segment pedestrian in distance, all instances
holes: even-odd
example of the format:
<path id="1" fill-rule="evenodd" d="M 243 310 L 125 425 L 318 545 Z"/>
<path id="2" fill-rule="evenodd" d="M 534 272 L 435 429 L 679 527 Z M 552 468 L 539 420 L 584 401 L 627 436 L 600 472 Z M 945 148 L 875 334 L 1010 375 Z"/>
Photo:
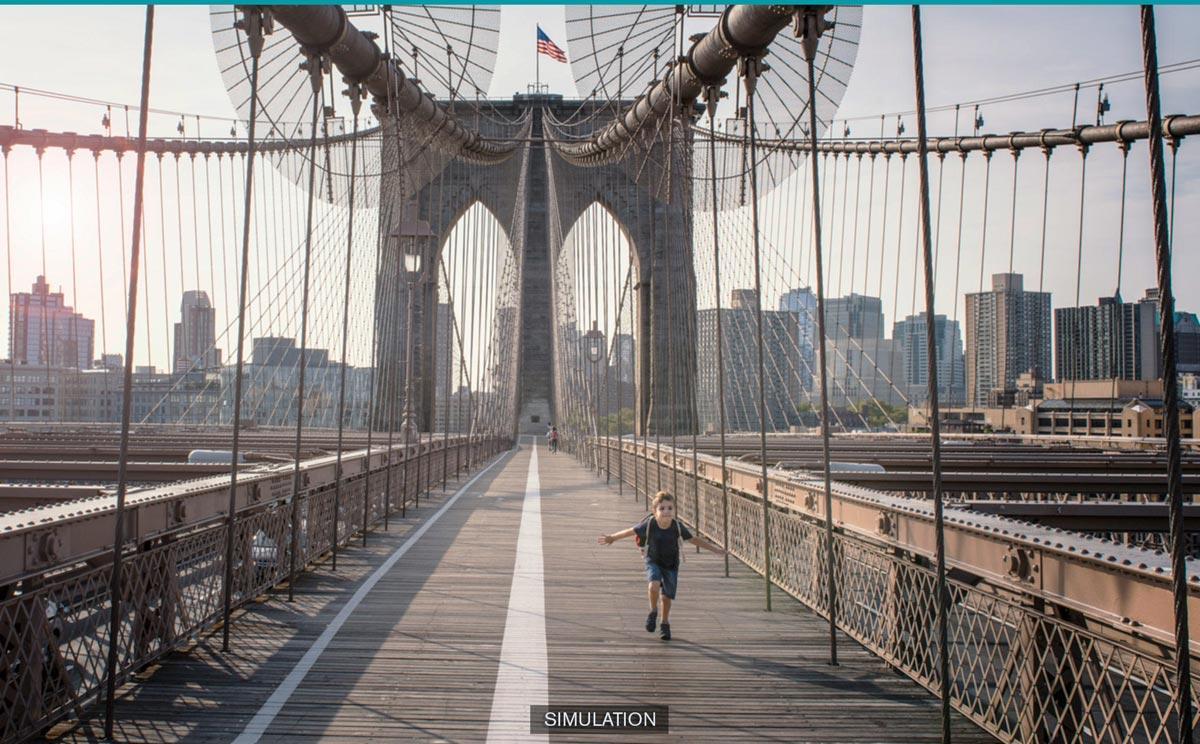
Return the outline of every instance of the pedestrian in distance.
<path id="1" fill-rule="evenodd" d="M 669 619 L 671 608 L 677 592 L 678 572 L 682 556 L 682 542 L 689 542 L 719 555 L 725 555 L 725 550 L 692 532 L 675 517 L 675 499 L 667 491 L 659 491 L 654 497 L 651 504 L 652 513 L 636 525 L 620 532 L 600 536 L 597 543 L 606 545 L 633 536 L 641 549 L 644 559 L 650 609 L 645 625 L 647 632 L 654 632 L 659 616 L 659 607 L 661 598 L 661 622 L 658 626 L 661 639 L 665 641 L 672 639 Z"/>
<path id="2" fill-rule="evenodd" d="M 559 433 L 556 427 L 552 427 L 549 436 L 549 448 L 551 453 L 557 453 L 559 441 Z"/>

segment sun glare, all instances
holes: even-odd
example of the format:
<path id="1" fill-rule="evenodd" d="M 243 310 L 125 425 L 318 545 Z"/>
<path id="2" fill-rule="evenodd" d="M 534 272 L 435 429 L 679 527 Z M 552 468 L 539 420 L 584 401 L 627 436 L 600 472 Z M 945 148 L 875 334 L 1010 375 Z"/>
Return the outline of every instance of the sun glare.
<path id="1" fill-rule="evenodd" d="M 64 201 L 54 198 L 48 197 L 42 199 L 41 208 L 41 217 L 45 222 L 47 227 L 63 225 L 69 222 L 71 216 L 69 205 Z"/>

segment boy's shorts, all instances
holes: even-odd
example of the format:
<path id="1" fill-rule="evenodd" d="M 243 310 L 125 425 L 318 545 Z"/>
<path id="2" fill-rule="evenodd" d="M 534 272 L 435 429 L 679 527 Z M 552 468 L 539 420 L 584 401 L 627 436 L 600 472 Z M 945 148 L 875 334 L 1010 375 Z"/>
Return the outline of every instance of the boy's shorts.
<path id="1" fill-rule="evenodd" d="M 645 562 L 645 571 L 648 582 L 660 582 L 662 595 L 670 599 L 674 600 L 676 595 L 677 585 L 678 570 L 667 569 L 647 559 Z"/>

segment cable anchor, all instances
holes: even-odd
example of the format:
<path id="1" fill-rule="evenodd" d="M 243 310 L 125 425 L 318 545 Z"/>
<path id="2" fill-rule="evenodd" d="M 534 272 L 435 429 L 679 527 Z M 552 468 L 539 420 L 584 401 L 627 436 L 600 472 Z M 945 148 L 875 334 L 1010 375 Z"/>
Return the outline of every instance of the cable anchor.
<path id="1" fill-rule="evenodd" d="M 816 53 L 820 38 L 825 32 L 835 27 L 835 22 L 824 17 L 835 6 L 821 6 L 815 5 L 805 7 L 795 13 L 793 24 L 793 33 L 795 37 L 800 39 L 803 53 L 807 63 L 815 60 Z"/>
<path id="2" fill-rule="evenodd" d="M 271 12 L 261 6 L 236 6 L 243 16 L 234 23 L 235 28 L 242 31 L 246 34 L 248 44 L 252 58 L 259 58 L 264 48 L 265 37 L 274 32 L 274 21 Z"/>
<path id="3" fill-rule="evenodd" d="M 331 73 L 332 69 L 331 57 L 321 51 L 301 46 L 301 53 L 305 58 L 299 65 L 299 69 L 308 72 L 311 85 L 314 94 L 320 93 L 324 75 Z"/>

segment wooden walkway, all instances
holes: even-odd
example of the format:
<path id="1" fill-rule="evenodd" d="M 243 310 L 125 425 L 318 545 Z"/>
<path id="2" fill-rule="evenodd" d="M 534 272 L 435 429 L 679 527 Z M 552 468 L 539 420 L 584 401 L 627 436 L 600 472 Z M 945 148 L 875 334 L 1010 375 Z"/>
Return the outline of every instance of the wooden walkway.
<path id="1" fill-rule="evenodd" d="M 526 498 L 532 447 L 525 445 L 501 458 L 455 498 L 457 483 L 383 534 L 369 536 L 369 545 L 343 551 L 336 574 L 325 564 L 298 582 L 296 602 L 286 603 L 283 593 L 242 613 L 232 628 L 231 653 L 221 654 L 219 634 L 168 658 L 119 693 L 116 739 L 123 742 L 484 741 L 502 741 L 639 741 L 938 742 L 940 705 L 933 696 L 851 642 L 841 639 L 839 667 L 826 665 L 827 624 L 778 591 L 771 614 L 763 611 L 762 580 L 735 561 L 726 579 L 721 557 L 687 550 L 669 644 L 644 631 L 646 604 L 640 557 L 630 541 L 599 547 L 595 535 L 628 527 L 645 513 L 627 491 L 624 499 L 565 454 L 537 453 L 540 499 Z M 527 735 L 505 735 L 493 720 L 493 701 L 537 702 L 539 684 L 552 704 L 622 705 L 663 704 L 670 706 L 670 734 Z M 60 725 L 49 733 L 52 741 L 99 741 L 103 725 L 92 721 Z M 965 719 L 956 716 L 954 740 L 960 742 L 993 740 Z M 361 599 L 319 654 L 313 647 L 357 593 Z M 527 590 L 544 579 L 544 615 L 528 608 L 537 599 Z M 522 538 L 521 582 L 513 582 L 520 534 Z M 540 557 L 528 552 L 540 526 Z M 531 507 L 540 504 L 540 521 L 531 517 Z"/>

